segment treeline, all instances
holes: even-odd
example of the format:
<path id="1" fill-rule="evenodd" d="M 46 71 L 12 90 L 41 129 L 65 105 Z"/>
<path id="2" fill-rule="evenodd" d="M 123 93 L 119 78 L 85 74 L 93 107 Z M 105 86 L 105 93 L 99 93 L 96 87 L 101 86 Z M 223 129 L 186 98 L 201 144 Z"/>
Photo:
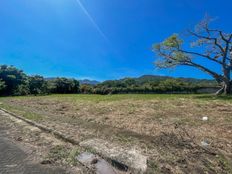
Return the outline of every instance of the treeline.
<path id="1" fill-rule="evenodd" d="M 12 66 L 2 65 L 0 67 L 0 94 L 5 96 L 12 95 L 41 95 L 53 93 L 58 93 L 62 94 L 69 93 L 79 93 L 80 89 L 79 81 L 75 80 L 76 79 L 60 78 L 55 78 L 51 80 L 47 80 L 43 77 L 39 75 L 31 76 L 26 75 L 23 71 L 16 68 Z"/>
<path id="2" fill-rule="evenodd" d="M 99 84 L 94 86 L 92 85 L 81 85 L 80 89 L 81 93 L 90 94 L 116 94 L 137 93 L 144 93 L 142 94 L 151 93 L 198 93 L 199 89 L 215 88 L 217 87 L 217 83 L 213 81 L 203 80 L 198 81 L 200 80 L 195 81 L 195 79 L 177 79 L 168 77 L 156 78 L 148 80 L 146 76 L 141 78 L 128 78 L 120 80 L 105 81 L 105 82 Z"/>
<path id="3" fill-rule="evenodd" d="M 13 66 L 1 65 L 0 68 L 0 95 L 8 96 L 9 95 L 34 95 L 57 94 L 70 94 L 74 93 L 93 94 L 115 94 L 138 93 L 197 93 L 201 89 L 213 88 L 217 87 L 217 83 L 212 80 L 202 80 L 186 78 L 174 78 L 162 76 L 143 76 L 139 78 L 127 78 L 119 80 L 112 80 L 103 82 L 96 85 L 86 84 L 80 84 L 78 80 L 66 78 L 56 78 L 46 79 L 39 75 L 30 76 L 26 75 L 23 71 L 18 69 Z"/>

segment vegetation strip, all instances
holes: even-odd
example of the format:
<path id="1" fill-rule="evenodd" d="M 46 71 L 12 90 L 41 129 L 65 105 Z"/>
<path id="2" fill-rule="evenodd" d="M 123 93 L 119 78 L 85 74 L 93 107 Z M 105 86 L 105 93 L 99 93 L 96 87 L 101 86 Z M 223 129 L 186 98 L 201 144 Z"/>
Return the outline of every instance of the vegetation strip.
<path id="1" fill-rule="evenodd" d="M 138 94 L 163 93 L 211 93 L 216 92 L 219 88 L 219 86 L 215 80 L 202 79 L 186 78 L 177 78 L 166 76 L 145 75 L 137 78 L 125 78 L 117 80 L 109 80 L 102 82 L 88 83 L 74 79 L 66 78 L 46 78 L 42 76 L 38 75 L 30 76 L 26 74 L 21 70 L 13 66 L 4 65 L 0 65 L 0 96 L 15 96 L 36 95 L 59 94 L 75 94 L 79 93 L 84 94 L 119 94 L 134 93 Z"/>
<path id="2" fill-rule="evenodd" d="M 107 155 L 98 151 L 93 147 L 91 147 L 88 145 L 84 146 L 86 145 L 80 144 L 82 143 L 60 132 L 45 126 L 37 123 L 35 122 L 18 115 L 15 114 L 2 108 L 0 108 L 0 110 L 12 116 L 25 122 L 42 130 L 43 131 L 53 134 L 56 137 L 66 142 L 68 142 L 74 145 L 77 145 L 82 147 L 86 149 L 86 150 L 90 150 L 91 152 L 96 154 L 110 162 L 113 166 L 118 168 L 118 166 L 123 166 L 124 170 L 126 171 L 129 169 L 135 170 L 133 171 L 136 173 L 141 173 L 141 170 L 127 165 L 123 163 L 122 162 L 117 160 L 117 158 L 113 157 L 113 158 L 109 155 Z"/>

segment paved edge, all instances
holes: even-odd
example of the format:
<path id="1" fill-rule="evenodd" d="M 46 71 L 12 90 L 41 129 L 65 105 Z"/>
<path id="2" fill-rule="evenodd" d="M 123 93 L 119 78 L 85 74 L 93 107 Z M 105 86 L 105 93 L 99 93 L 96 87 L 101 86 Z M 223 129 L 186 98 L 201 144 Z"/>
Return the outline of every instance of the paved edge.
<path id="1" fill-rule="evenodd" d="M 112 164 L 116 164 L 119 166 L 125 166 L 125 168 L 130 170 L 134 172 L 133 173 L 141 174 L 145 172 L 140 170 L 139 170 L 133 167 L 123 163 L 122 162 L 117 160 L 117 159 L 110 157 L 112 156 L 107 156 L 104 154 L 99 152 L 95 152 L 96 150 L 94 147 L 92 147 L 80 145 L 81 142 L 78 141 L 74 139 L 70 136 L 66 135 L 65 134 L 53 129 L 43 125 L 35 122 L 23 117 L 18 115 L 3 108 L 0 108 L 3 112 L 5 112 L 10 115 L 27 123 L 40 129 L 45 132 L 53 134 L 53 135 L 59 139 L 70 143 L 74 145 L 77 145 L 86 149 L 94 152 L 96 153 L 95 154 L 100 156 L 108 161 Z"/>
<path id="2" fill-rule="evenodd" d="M 0 108 L 0 110 L 1 110 L 16 118 L 17 118 L 25 122 L 42 130 L 48 133 L 50 133 L 57 137 L 58 138 L 66 142 L 68 142 L 72 144 L 80 146 L 79 145 L 80 142 L 74 139 L 73 139 L 67 135 L 64 134 L 58 131 L 43 125 L 30 120 L 18 115 L 16 115 L 16 114 L 6 110 L 2 108 Z"/>

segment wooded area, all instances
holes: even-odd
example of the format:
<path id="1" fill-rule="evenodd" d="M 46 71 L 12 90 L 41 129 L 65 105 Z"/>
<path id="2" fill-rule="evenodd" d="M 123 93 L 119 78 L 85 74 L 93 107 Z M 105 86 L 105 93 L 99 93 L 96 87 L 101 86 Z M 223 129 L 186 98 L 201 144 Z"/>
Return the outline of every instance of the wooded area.
<path id="1" fill-rule="evenodd" d="M 0 89 L 1 95 L 7 96 L 10 95 L 41 95 L 54 93 L 55 94 L 69 94 L 73 93 L 94 94 L 115 94 L 138 93 L 197 93 L 200 89 L 205 88 L 203 89 L 211 88 L 213 89 L 217 87 L 216 81 L 212 80 L 203 80 L 187 78 L 174 78 L 163 76 L 143 76 L 139 78 L 126 78 L 119 80 L 111 80 L 100 83 L 95 85 L 89 84 L 80 84 L 79 80 L 61 77 L 53 78 L 45 78 L 39 75 L 30 76 L 26 74 L 22 71 L 13 66 L 1 65 L 0 68 Z"/>

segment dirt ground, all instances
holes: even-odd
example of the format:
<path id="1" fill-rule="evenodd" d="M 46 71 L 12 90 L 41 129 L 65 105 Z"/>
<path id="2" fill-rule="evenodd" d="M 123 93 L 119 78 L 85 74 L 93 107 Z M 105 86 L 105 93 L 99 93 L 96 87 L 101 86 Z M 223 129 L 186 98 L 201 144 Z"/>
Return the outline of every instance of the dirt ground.
<path id="1" fill-rule="evenodd" d="M 101 138 L 124 146 L 141 150 L 145 155 L 149 156 L 148 166 L 149 165 L 148 173 L 232 173 L 232 99 L 228 98 L 217 98 L 206 95 L 116 95 L 112 96 L 84 95 L 50 95 L 52 96 L 28 97 L 15 97 L 1 98 L 1 107 L 58 130 L 66 133 L 80 141 L 90 138 Z M 203 121 L 201 117 L 207 117 L 208 121 Z"/>

